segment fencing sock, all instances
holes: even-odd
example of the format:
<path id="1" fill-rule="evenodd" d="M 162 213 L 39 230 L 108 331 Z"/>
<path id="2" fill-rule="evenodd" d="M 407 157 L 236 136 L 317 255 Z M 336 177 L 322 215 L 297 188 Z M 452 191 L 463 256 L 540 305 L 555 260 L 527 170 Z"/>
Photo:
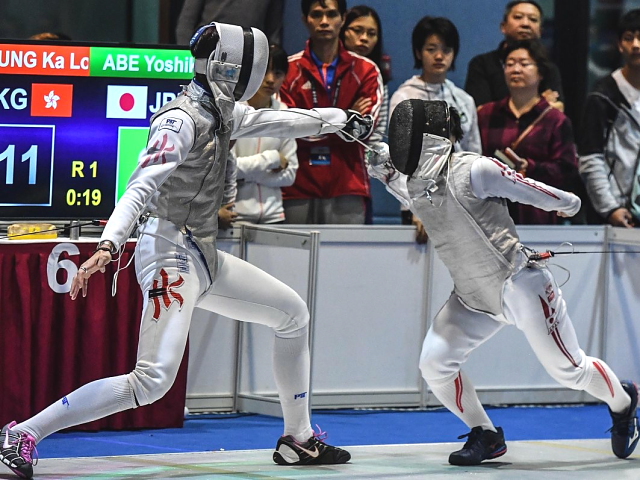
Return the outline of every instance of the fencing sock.
<path id="1" fill-rule="evenodd" d="M 126 375 L 106 378 L 86 384 L 48 407 L 33 417 L 15 426 L 12 430 L 29 433 L 39 442 L 49 435 L 62 429 L 96 420 L 118 412 L 136 407 L 135 397 Z"/>
<path id="2" fill-rule="evenodd" d="M 486 413 L 479 400 L 475 389 L 465 374 L 461 371 L 452 380 L 442 383 L 437 383 L 429 382 L 429 386 L 435 395 L 442 404 L 464 422 L 470 429 L 479 426 L 486 430 L 496 431 L 496 429 Z"/>
<path id="3" fill-rule="evenodd" d="M 313 433 L 310 422 L 309 407 L 310 357 L 307 332 L 301 336 L 293 338 L 284 338 L 276 336 L 274 342 L 273 361 L 274 375 L 283 412 L 284 422 L 284 435 L 292 435 L 299 441 L 306 441 Z"/>
<path id="4" fill-rule="evenodd" d="M 587 356 L 586 363 L 593 370 L 591 380 L 584 390 L 591 395 L 606 403 L 613 412 L 617 413 L 621 413 L 626 411 L 630 405 L 631 399 L 622 386 L 616 375 L 604 361 Z"/>

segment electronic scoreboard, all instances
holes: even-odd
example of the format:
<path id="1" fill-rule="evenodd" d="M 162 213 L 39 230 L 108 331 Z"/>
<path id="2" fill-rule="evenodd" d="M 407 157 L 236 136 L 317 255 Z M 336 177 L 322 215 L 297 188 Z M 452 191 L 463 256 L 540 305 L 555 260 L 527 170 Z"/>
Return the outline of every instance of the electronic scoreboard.
<path id="1" fill-rule="evenodd" d="M 125 189 L 129 177 L 137 164 L 139 154 L 146 145 L 150 118 L 161 106 L 175 97 L 192 77 L 193 59 L 188 49 L 157 46 L 127 46 L 107 44 L 85 44 L 69 42 L 31 43 L 0 40 L 0 220 L 44 219 L 106 219 Z"/>

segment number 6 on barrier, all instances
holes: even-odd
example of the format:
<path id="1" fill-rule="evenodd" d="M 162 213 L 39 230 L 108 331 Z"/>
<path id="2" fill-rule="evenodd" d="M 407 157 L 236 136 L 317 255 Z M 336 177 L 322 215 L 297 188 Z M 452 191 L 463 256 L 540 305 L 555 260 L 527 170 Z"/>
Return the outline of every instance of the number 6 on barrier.
<path id="1" fill-rule="evenodd" d="M 61 255 L 66 252 L 71 256 L 80 254 L 78 247 L 71 243 L 59 243 L 53 248 L 48 258 L 47 267 L 47 281 L 50 288 L 55 292 L 65 294 L 69 292 L 71 288 L 72 280 L 77 274 L 78 268 L 72 260 L 68 259 L 64 259 L 60 260 Z M 67 272 L 66 282 L 62 284 L 58 282 L 58 272 L 61 268 Z"/>

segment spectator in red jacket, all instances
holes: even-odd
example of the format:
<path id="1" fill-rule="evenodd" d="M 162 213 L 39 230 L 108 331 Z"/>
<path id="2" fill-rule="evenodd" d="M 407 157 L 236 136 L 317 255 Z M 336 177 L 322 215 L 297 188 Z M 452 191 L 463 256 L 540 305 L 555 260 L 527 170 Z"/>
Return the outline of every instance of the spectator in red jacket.
<path id="1" fill-rule="evenodd" d="M 339 39 L 339 34 L 344 22 L 346 10 L 346 0 L 302 0 L 301 4 L 304 21 L 310 33 L 305 49 L 289 57 L 289 71 L 281 90 L 281 97 L 288 106 L 307 108 L 330 106 L 346 109 L 357 107 L 361 114 L 371 114 L 377 122 L 383 96 L 383 84 L 379 69 L 373 61 L 346 50 Z M 366 215 L 366 201 L 370 196 L 370 185 L 365 165 L 363 147 L 355 142 L 346 142 L 333 136 L 317 136 L 297 140 L 299 165 L 295 183 L 283 189 L 283 194 L 286 222 L 297 224 L 364 224 Z"/>

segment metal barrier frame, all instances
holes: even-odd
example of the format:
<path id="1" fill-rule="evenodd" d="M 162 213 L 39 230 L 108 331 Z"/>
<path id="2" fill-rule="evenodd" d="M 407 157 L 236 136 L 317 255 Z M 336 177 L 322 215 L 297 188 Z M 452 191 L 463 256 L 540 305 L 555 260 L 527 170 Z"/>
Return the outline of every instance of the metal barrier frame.
<path id="1" fill-rule="evenodd" d="M 318 280 L 318 262 L 320 242 L 320 231 L 312 231 L 308 232 L 249 224 L 240 224 L 240 256 L 242 260 L 248 261 L 248 248 L 249 244 L 294 248 L 309 251 L 309 257 L 307 295 L 306 301 L 310 316 L 309 325 L 309 343 L 311 362 L 312 366 L 313 354 L 317 284 Z M 234 372 L 235 383 L 233 394 L 233 412 L 243 411 L 281 417 L 282 413 L 278 398 L 240 393 L 241 384 L 242 348 L 246 326 L 244 322 L 236 322 L 236 338 Z M 309 397 L 309 407 L 311 410 L 312 394 L 312 377 L 310 372 Z"/>

